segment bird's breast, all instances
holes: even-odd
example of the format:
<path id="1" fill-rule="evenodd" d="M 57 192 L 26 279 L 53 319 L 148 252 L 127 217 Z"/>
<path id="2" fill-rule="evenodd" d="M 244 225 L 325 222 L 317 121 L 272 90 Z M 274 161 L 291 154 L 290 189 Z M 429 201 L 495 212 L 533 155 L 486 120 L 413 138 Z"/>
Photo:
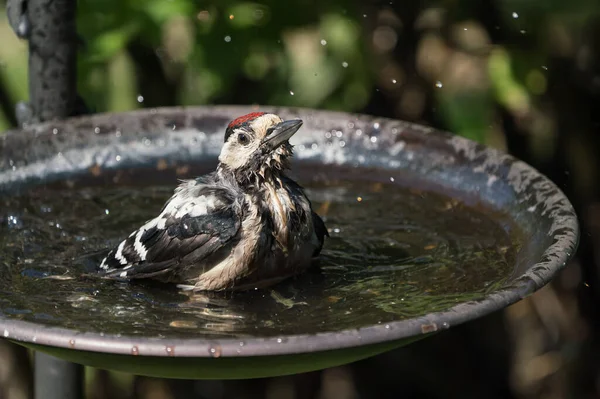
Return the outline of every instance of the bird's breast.
<path id="1" fill-rule="evenodd" d="M 267 215 L 267 218 L 271 223 L 272 234 L 280 248 L 285 252 L 292 249 L 297 246 L 297 232 L 306 230 L 312 226 L 303 226 L 298 224 L 306 224 L 307 218 L 305 214 L 310 213 L 310 206 L 308 201 L 302 193 L 295 193 L 279 181 L 276 184 L 268 183 L 264 185 L 261 206 Z"/>

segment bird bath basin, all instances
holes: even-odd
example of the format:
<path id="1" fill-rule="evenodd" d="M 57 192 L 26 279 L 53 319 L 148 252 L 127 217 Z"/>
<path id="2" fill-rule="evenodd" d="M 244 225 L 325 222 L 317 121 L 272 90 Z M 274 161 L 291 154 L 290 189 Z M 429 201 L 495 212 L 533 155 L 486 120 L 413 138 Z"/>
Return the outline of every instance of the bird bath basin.
<path id="1" fill-rule="evenodd" d="M 299 373 L 347 363 L 390 350 L 508 306 L 544 286 L 565 264 L 576 248 L 578 229 L 574 210 L 559 189 L 531 167 L 511 157 L 459 137 L 417 125 L 366 116 L 298 109 L 269 109 L 286 119 L 302 118 L 305 125 L 291 141 L 296 146 L 292 174 L 307 188 L 311 199 L 331 230 L 319 268 L 268 289 L 233 294 L 189 295 L 157 283 L 129 284 L 84 277 L 111 247 L 142 222 L 156 214 L 180 178 L 189 178 L 213 170 L 228 121 L 256 109 L 252 107 L 212 107 L 156 109 L 129 113 L 96 115 L 34 126 L 4 135 L 0 151 L 0 335 L 17 343 L 76 363 L 152 376 L 213 379 L 250 378 Z"/>

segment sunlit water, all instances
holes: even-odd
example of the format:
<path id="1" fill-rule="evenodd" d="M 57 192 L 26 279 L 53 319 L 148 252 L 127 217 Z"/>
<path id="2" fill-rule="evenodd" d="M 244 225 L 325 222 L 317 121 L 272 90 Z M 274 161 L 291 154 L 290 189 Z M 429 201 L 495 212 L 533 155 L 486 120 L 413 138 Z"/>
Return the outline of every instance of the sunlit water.
<path id="1" fill-rule="evenodd" d="M 172 192 L 173 186 L 135 187 L 37 188 L 20 197 L 0 199 L 0 311 L 4 316 L 86 331 L 114 334 L 168 337 L 245 336 L 270 336 L 340 330 L 405 319 L 447 309 L 459 302 L 478 299 L 503 285 L 512 270 L 520 241 L 508 218 L 491 212 L 471 208 L 458 201 L 436 194 L 365 182 L 308 184 L 308 192 L 316 209 L 324 218 L 331 234 L 323 252 L 320 268 L 268 289 L 231 294 L 185 295 L 169 285 L 148 282 L 129 284 L 81 276 L 93 270 L 107 250 L 149 218 L 155 216 Z"/>

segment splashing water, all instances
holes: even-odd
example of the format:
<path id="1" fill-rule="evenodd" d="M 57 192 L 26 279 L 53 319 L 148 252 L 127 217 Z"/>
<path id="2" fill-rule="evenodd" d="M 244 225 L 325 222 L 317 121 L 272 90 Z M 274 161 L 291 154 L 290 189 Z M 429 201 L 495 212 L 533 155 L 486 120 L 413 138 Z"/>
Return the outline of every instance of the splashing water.
<path id="1" fill-rule="evenodd" d="M 459 201 L 433 193 L 404 189 L 392 184 L 341 181 L 306 185 L 315 210 L 322 215 L 330 231 L 318 268 L 268 289 L 237 293 L 185 294 L 168 285 L 151 282 L 128 284 L 81 276 L 92 271 L 108 250 L 149 218 L 155 216 L 174 187 L 153 186 L 36 187 L 20 197 L 0 197 L 0 311 L 4 316 L 86 331 L 120 334 L 165 337 L 269 336 L 342 330 L 409 318 L 447 309 L 459 302 L 478 299 L 503 285 L 512 270 L 521 237 L 506 216 L 467 206 Z"/>

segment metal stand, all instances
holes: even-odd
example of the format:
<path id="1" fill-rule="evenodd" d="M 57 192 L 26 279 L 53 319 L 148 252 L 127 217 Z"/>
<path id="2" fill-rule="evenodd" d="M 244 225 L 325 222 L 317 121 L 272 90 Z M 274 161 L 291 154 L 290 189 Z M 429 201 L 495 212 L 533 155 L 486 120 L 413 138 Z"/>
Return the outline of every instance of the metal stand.
<path id="1" fill-rule="evenodd" d="M 84 383 L 83 366 L 65 361 L 37 351 L 35 354 L 34 389 L 34 399 L 83 399 L 84 395 Z"/>
<path id="2" fill-rule="evenodd" d="M 29 41 L 29 104 L 21 103 L 16 106 L 17 121 L 22 125 L 66 118 L 82 112 L 79 98 L 76 93 L 76 61 L 77 57 L 76 0 L 8 0 L 7 7 L 8 19 L 17 36 Z"/>
<path id="3" fill-rule="evenodd" d="M 8 21 L 18 38 L 29 40 L 29 103 L 19 103 L 16 108 L 17 121 L 21 125 L 65 118 L 78 114 L 85 113 L 86 109 L 76 92 L 76 69 L 77 51 L 76 12 L 77 0 L 7 0 Z M 83 399 L 83 367 L 53 357 L 40 352 L 35 352 L 35 375 L 34 379 L 35 399 Z"/>
<path id="4" fill-rule="evenodd" d="M 76 53 L 77 47 L 75 18 L 76 8 L 76 0 L 28 0 L 27 9 L 27 14 L 31 27 L 31 34 L 29 38 L 29 83 L 30 105 L 34 121 L 44 121 L 54 119 L 62 119 L 72 115 L 75 109 L 76 97 Z"/>

